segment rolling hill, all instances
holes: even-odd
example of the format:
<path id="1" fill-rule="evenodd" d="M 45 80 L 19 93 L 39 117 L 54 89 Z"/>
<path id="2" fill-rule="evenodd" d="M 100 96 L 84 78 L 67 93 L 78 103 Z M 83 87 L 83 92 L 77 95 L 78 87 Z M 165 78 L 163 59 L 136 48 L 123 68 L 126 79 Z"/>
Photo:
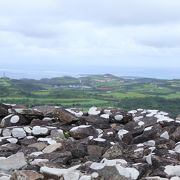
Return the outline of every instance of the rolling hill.
<path id="1" fill-rule="evenodd" d="M 18 79 L 0 78 L 0 101 L 8 103 L 21 103 L 30 106 L 45 104 L 54 105 L 61 105 L 67 107 L 71 106 L 76 107 L 80 107 L 87 108 L 91 106 L 106 106 L 121 107 L 127 109 L 138 107 L 164 110 L 172 113 L 176 115 L 179 113 L 180 105 L 180 79 L 167 80 L 147 78 L 127 77 L 119 77 L 109 74 L 105 74 L 103 75 L 89 75 L 77 77 L 71 77 L 67 76 L 48 79 L 35 80 L 33 79 Z"/>

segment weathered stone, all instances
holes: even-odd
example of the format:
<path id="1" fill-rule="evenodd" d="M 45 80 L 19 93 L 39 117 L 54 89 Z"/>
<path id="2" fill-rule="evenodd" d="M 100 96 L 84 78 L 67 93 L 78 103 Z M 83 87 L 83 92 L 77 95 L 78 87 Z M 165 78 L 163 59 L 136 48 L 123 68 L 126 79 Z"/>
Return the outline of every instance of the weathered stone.
<path id="1" fill-rule="evenodd" d="M 41 167 L 40 172 L 46 175 L 49 175 L 50 177 L 57 178 L 59 179 L 60 177 L 68 175 L 70 173 L 72 173 L 79 172 L 75 170 L 80 167 L 78 166 L 80 165 L 76 166 L 75 166 L 68 169 L 53 168 L 50 168 L 45 166 Z M 75 176 L 76 178 L 76 175 Z"/>
<path id="2" fill-rule="evenodd" d="M 36 119 L 42 119 L 44 117 L 42 112 L 39 111 L 35 109 L 16 109 L 16 112 L 22 115 L 27 118 L 27 119 L 31 121 L 31 120 Z"/>
<path id="3" fill-rule="evenodd" d="M 98 132 L 93 126 L 89 125 L 83 125 L 75 127 L 70 130 L 70 134 L 73 138 L 77 139 L 81 139 L 85 138 L 89 136 L 94 136 L 95 138 L 98 134 Z"/>
<path id="4" fill-rule="evenodd" d="M 164 172 L 170 176 L 179 176 L 180 178 L 180 165 L 172 166 L 173 165 L 168 165 L 167 167 L 166 165 Z"/>
<path id="5" fill-rule="evenodd" d="M 1 173 L 0 174 L 0 180 L 10 180 L 11 176 L 9 174 Z"/>
<path id="6" fill-rule="evenodd" d="M 177 127 L 175 131 L 174 130 L 173 134 L 170 135 L 172 139 L 176 142 L 179 142 L 180 140 L 180 126 L 178 127 Z"/>
<path id="7" fill-rule="evenodd" d="M 0 105 L 0 117 L 4 117 L 8 115 L 8 110 L 4 107 L 2 107 L 1 103 Z"/>
<path id="8" fill-rule="evenodd" d="M 23 146 L 20 151 L 21 152 L 22 152 L 27 156 L 28 156 L 34 152 L 38 151 L 37 150 L 37 148 L 33 147 L 31 147 Z"/>
<path id="9" fill-rule="evenodd" d="M 88 125 L 86 124 L 94 126 L 96 128 L 102 129 L 106 129 L 110 128 L 110 121 L 111 120 L 107 119 L 97 116 L 84 116 L 80 118 L 79 119 L 78 124 L 83 125 L 81 124 Z"/>
<path id="10" fill-rule="evenodd" d="M 36 136 L 43 135 L 48 135 L 49 131 L 48 128 L 44 127 L 36 126 L 34 126 L 32 130 L 32 134 Z"/>
<path id="11" fill-rule="evenodd" d="M 11 179 L 12 180 L 39 180 L 44 179 L 44 176 L 41 174 L 31 170 L 23 170 L 19 171 L 16 171 L 12 174 Z"/>
<path id="12" fill-rule="evenodd" d="M 37 119 L 33 119 L 30 124 L 30 126 L 33 126 L 31 127 L 36 126 L 46 126 L 50 123 L 47 121 L 45 121 Z"/>
<path id="13" fill-rule="evenodd" d="M 0 170 L 5 170 L 9 171 L 10 170 L 14 170 L 19 169 L 27 165 L 27 163 L 23 153 L 18 153 L 13 155 L 12 155 L 5 159 L 0 159 Z"/>
<path id="14" fill-rule="evenodd" d="M 62 144 L 60 143 L 55 143 L 57 144 L 53 144 L 46 147 L 43 151 L 43 153 L 51 153 L 57 150 L 63 149 L 62 148 Z"/>
<path id="15" fill-rule="evenodd" d="M 97 107 L 91 107 L 88 112 L 89 115 L 99 115 L 101 113 L 101 109 L 100 111 Z"/>
<path id="16" fill-rule="evenodd" d="M 4 137 L 9 136 L 11 136 L 11 130 L 6 128 L 4 130 L 3 128 L 2 134 Z"/>
<path id="17" fill-rule="evenodd" d="M 23 128 L 13 128 L 12 132 L 12 136 L 16 138 L 21 139 L 25 137 L 26 137 L 26 133 Z"/>
<path id="18" fill-rule="evenodd" d="M 33 147 L 37 149 L 39 151 L 41 151 L 47 147 L 47 144 L 43 142 L 39 142 L 32 144 L 28 145 L 28 147 Z"/>
<path id="19" fill-rule="evenodd" d="M 120 175 L 116 167 L 114 166 L 110 167 L 104 167 L 103 169 L 99 170 L 98 171 L 99 178 L 105 179 L 118 180 L 129 180 L 129 178 L 124 177 Z"/>
<path id="20" fill-rule="evenodd" d="M 79 140 L 80 141 L 67 141 L 64 145 L 64 146 L 66 150 L 66 151 L 70 151 L 71 152 L 73 157 L 76 158 L 82 158 L 88 155 L 87 149 L 88 141 L 87 139 L 87 141 L 83 141 Z"/>
<path id="21" fill-rule="evenodd" d="M 111 109 L 111 114 L 112 112 L 111 117 L 112 117 L 111 120 L 117 122 L 115 123 L 120 123 L 125 124 L 133 120 L 132 114 L 127 112 L 128 111 L 121 110 L 123 109 L 119 109 L 115 110 L 116 109 L 112 110 Z"/>
<path id="22" fill-rule="evenodd" d="M 53 139 L 55 139 L 60 140 L 58 139 L 62 140 L 60 139 L 66 139 L 64 134 L 63 130 L 59 129 L 54 129 L 56 130 L 51 130 L 51 133 L 50 134 Z"/>
<path id="23" fill-rule="evenodd" d="M 81 176 L 79 180 L 91 180 L 91 176 L 89 175 L 85 175 Z"/>
<path id="24" fill-rule="evenodd" d="M 138 136 L 133 139 L 133 143 L 136 144 L 142 143 L 146 141 L 155 139 L 159 137 L 160 135 L 160 133 L 162 129 L 160 125 L 156 124 L 157 125 L 147 127 L 145 128 L 143 134 Z"/>
<path id="25" fill-rule="evenodd" d="M 0 146 L 0 157 L 7 157 L 18 152 L 20 150 L 21 146 L 16 144 L 5 144 L 7 145 Z"/>
<path id="26" fill-rule="evenodd" d="M 18 141 L 18 139 L 16 138 L 8 138 L 7 141 L 13 144 L 16 144 Z"/>
<path id="27" fill-rule="evenodd" d="M 158 138 L 154 141 L 156 142 L 156 147 L 159 149 L 174 149 L 175 147 L 175 142 L 172 140 L 170 139 Z"/>
<path id="28" fill-rule="evenodd" d="M 115 144 L 115 145 L 111 147 L 104 153 L 103 157 L 109 159 L 115 159 L 121 157 L 123 154 L 123 150 L 122 152 L 123 147 L 118 144 Z"/>
<path id="29" fill-rule="evenodd" d="M 11 114 L 7 116 L 2 119 L 1 123 L 1 127 L 5 127 L 16 126 L 25 125 L 29 124 L 30 121 L 23 116 L 19 114 L 17 115 Z"/>
<path id="30" fill-rule="evenodd" d="M 20 144 L 23 145 L 27 146 L 31 144 L 33 144 L 37 142 L 37 139 L 34 137 L 28 138 L 28 136 L 23 139 L 19 140 Z"/>
<path id="31" fill-rule="evenodd" d="M 71 152 L 65 151 L 67 152 L 59 153 L 60 152 L 45 153 L 38 156 L 37 159 L 47 159 L 51 162 L 56 163 L 66 164 L 68 160 L 70 160 L 72 156 Z"/>
<path id="32" fill-rule="evenodd" d="M 128 131 L 124 129 L 120 129 L 118 132 L 117 137 L 118 135 L 119 140 L 127 144 L 130 144 L 131 143 L 133 138 L 131 133 Z"/>
<path id="33" fill-rule="evenodd" d="M 77 121 L 77 118 L 75 116 L 64 109 L 60 108 L 56 108 L 46 114 L 46 117 L 52 117 L 57 120 L 67 123 L 70 123 L 74 121 Z"/>
<path id="34" fill-rule="evenodd" d="M 99 146 L 93 145 L 88 145 L 87 147 L 88 155 L 91 157 L 96 158 L 100 158 L 102 155 L 104 151 L 104 148 Z"/>
<path id="35" fill-rule="evenodd" d="M 64 180 L 79 180 L 80 174 L 79 172 L 75 172 L 71 171 L 73 172 L 69 172 L 63 175 Z"/>
<path id="36" fill-rule="evenodd" d="M 78 118 L 83 116 L 84 113 L 79 109 L 75 108 L 69 108 L 71 109 L 66 109 L 66 111 L 67 111 L 74 115 Z"/>
<path id="37" fill-rule="evenodd" d="M 125 123 L 124 129 L 131 132 L 132 136 L 135 137 L 142 134 L 144 130 L 144 122 L 140 121 L 142 122 L 136 122 L 132 121 L 130 122 L 126 124 Z"/>
<path id="38" fill-rule="evenodd" d="M 124 179 L 137 179 L 139 176 L 139 172 L 138 170 L 134 168 L 125 167 L 123 166 L 127 166 L 127 162 L 121 159 L 108 160 L 104 159 L 99 163 L 92 163 L 90 167 L 91 169 L 96 171 L 97 173 L 98 171 L 99 176 L 106 179 L 112 178 L 113 180 Z"/>

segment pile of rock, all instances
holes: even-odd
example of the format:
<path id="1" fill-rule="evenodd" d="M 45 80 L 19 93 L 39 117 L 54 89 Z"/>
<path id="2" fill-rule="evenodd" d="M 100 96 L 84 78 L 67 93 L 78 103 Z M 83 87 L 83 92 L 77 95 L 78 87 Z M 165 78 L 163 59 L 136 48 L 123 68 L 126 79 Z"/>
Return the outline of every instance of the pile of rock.
<path id="1" fill-rule="evenodd" d="M 168 113 L 156 110 L 147 110 L 141 109 L 133 110 L 128 112 L 118 108 L 111 108 L 101 109 L 94 107 L 90 108 L 88 112 L 84 113 L 77 109 L 64 109 L 60 107 L 44 106 L 35 107 L 30 109 L 18 105 L 0 104 L 0 180 L 14 180 L 18 179 L 29 180 L 51 179 L 72 180 L 110 180 L 143 179 L 167 179 L 176 180 L 180 179 L 180 122 L 179 118 L 175 119 L 170 118 Z"/>

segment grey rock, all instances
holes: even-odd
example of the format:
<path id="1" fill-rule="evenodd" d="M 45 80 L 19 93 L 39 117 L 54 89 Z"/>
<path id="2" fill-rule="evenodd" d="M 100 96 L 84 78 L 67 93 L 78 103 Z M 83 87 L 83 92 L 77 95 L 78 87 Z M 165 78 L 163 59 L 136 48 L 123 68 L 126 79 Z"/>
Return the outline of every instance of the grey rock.
<path id="1" fill-rule="evenodd" d="M 62 148 L 62 144 L 60 143 L 55 143 L 57 144 L 52 144 L 47 146 L 43 151 L 43 153 L 51 153 L 57 150 L 61 150 Z"/>
<path id="2" fill-rule="evenodd" d="M 12 136 L 16 138 L 21 139 L 25 137 L 26 137 L 26 133 L 23 128 L 13 128 L 12 132 Z"/>
<path id="3" fill-rule="evenodd" d="M 176 142 L 179 142 L 180 140 L 180 126 L 178 127 L 177 127 L 175 131 L 171 134 L 171 138 Z"/>
<path id="4" fill-rule="evenodd" d="M 49 131 L 48 128 L 44 127 L 36 126 L 34 126 L 32 130 L 32 134 L 36 136 L 43 135 L 48 135 Z"/>
<path id="5" fill-rule="evenodd" d="M 54 108 L 56 109 L 51 110 L 53 111 L 47 112 L 45 116 L 48 117 L 53 118 L 57 120 L 61 121 L 65 123 L 70 123 L 74 121 L 77 121 L 77 119 L 74 115 L 62 108 Z"/>
<path id="6" fill-rule="evenodd" d="M 104 151 L 105 148 L 95 145 L 88 145 L 87 147 L 88 155 L 93 158 L 100 158 L 104 152 L 105 150 Z"/>
<path id="7" fill-rule="evenodd" d="M 44 179 L 44 176 L 41 174 L 37 172 L 30 170 L 22 170 L 20 171 L 16 171 L 12 174 L 11 179 L 12 180 L 39 180 Z"/>
<path id="8" fill-rule="evenodd" d="M 83 125 L 75 127 L 70 130 L 70 134 L 73 138 L 78 139 L 82 139 L 87 137 L 92 136 L 96 137 L 98 134 L 98 132 L 93 126 L 89 125 Z"/>
<path id="9" fill-rule="evenodd" d="M 121 157 L 123 154 L 123 147 L 121 145 L 117 144 L 114 145 L 107 150 L 103 155 L 104 158 L 111 159 L 115 159 Z"/>
<path id="10" fill-rule="evenodd" d="M 89 124 L 87 125 L 91 125 L 96 128 L 102 129 L 106 129 L 110 128 L 110 121 L 111 120 L 107 119 L 97 116 L 84 116 L 80 118 L 79 119 L 78 123 L 81 125 L 83 124 L 85 125 Z"/>
<path id="11" fill-rule="evenodd" d="M 31 108 L 27 109 L 18 109 L 20 110 L 16 109 L 16 112 L 22 115 L 29 120 L 29 122 L 34 119 L 43 119 L 44 116 L 43 113 L 35 109 L 29 109 Z"/>
<path id="12" fill-rule="evenodd" d="M 16 126 L 26 125 L 30 123 L 30 121 L 24 117 L 25 116 L 19 114 L 15 115 L 16 114 L 11 114 L 7 116 L 2 119 L 1 123 L 1 127 L 5 127 Z"/>
<path id="13" fill-rule="evenodd" d="M 66 139 L 64 135 L 64 134 L 63 130 L 59 129 L 54 129 L 56 130 L 51 130 L 51 133 L 50 134 L 53 139 L 56 139 L 58 140 L 61 139 L 59 140 Z"/>
<path id="14" fill-rule="evenodd" d="M 48 121 L 44 121 L 39 119 L 33 119 L 31 122 L 30 126 L 33 126 L 31 127 L 36 126 L 46 126 L 50 123 Z"/>
<path id="15" fill-rule="evenodd" d="M 7 170 L 7 171 L 11 170 L 15 170 L 20 169 L 25 166 L 27 165 L 27 163 L 23 153 L 19 153 L 12 155 L 5 159 L 0 159 L 0 170 Z"/>
<path id="16" fill-rule="evenodd" d="M 68 160 L 69 160 L 73 157 L 72 156 L 71 152 L 65 151 L 67 152 L 58 153 L 60 152 L 45 153 L 38 156 L 37 159 L 47 159 L 51 162 L 55 163 L 66 164 Z"/>
<path id="17" fill-rule="evenodd" d="M 8 115 L 8 110 L 4 107 L 1 106 L 1 103 L 0 105 L 0 117 L 4 117 Z"/>
<path id="18" fill-rule="evenodd" d="M 47 147 L 47 144 L 43 142 L 36 142 L 38 143 L 34 143 L 27 146 L 29 147 L 33 147 L 37 149 L 38 151 L 42 151 L 43 149 Z"/>
<path id="19" fill-rule="evenodd" d="M 6 128 L 4 130 L 3 128 L 2 134 L 4 137 L 9 136 L 11 136 L 11 130 Z"/>

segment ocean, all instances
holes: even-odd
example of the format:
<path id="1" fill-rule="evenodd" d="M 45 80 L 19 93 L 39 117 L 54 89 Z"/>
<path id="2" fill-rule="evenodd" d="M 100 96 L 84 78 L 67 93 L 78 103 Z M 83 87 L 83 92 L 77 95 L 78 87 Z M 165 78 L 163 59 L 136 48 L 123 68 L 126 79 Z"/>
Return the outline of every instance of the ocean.
<path id="1" fill-rule="evenodd" d="M 28 67 L 22 68 L 10 68 L 12 69 L 6 68 L 0 68 L 0 76 L 2 77 L 4 76 L 17 79 L 24 78 L 34 79 L 49 78 L 63 76 L 74 76 L 76 77 L 81 75 L 96 74 L 106 74 L 106 73 L 115 75 L 120 76 L 145 77 L 149 78 L 166 79 L 180 79 L 180 69 L 178 68 L 161 68 L 153 67 L 155 68 L 143 67 L 124 67 L 96 66 L 70 66 L 68 67 L 59 67 L 43 68 L 39 67 L 33 68 Z"/>

